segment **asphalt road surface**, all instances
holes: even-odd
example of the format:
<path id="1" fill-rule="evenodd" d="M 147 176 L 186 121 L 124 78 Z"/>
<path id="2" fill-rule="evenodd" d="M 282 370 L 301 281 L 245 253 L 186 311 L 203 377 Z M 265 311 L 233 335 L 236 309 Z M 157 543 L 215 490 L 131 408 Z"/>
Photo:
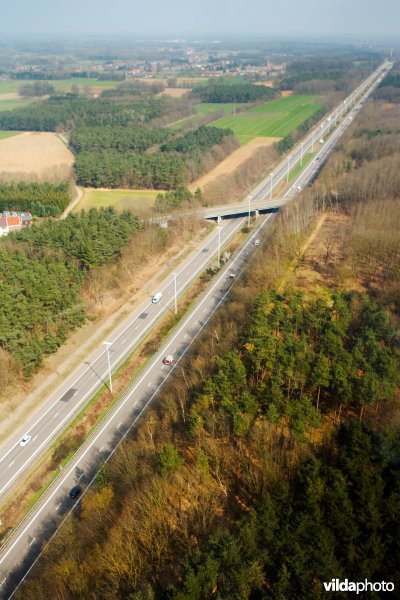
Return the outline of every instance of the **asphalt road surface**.
<path id="1" fill-rule="evenodd" d="M 213 280 L 167 341 L 154 356 L 83 445 L 70 463 L 65 467 L 41 500 L 30 512 L 0 551 L 0 594 L 7 598 L 17 583 L 30 567 L 38 553 L 43 526 L 55 527 L 61 516 L 71 510 L 73 502 L 67 494 L 78 481 L 84 486 L 88 484 L 94 468 L 113 452 L 119 440 L 124 437 L 154 397 L 163 383 L 173 371 L 179 367 L 179 361 L 228 292 L 229 285 L 237 276 L 252 253 L 257 251 L 254 242 L 270 219 L 269 215 L 261 217 L 251 236 L 227 265 Z M 107 349 L 99 349 L 56 391 L 18 434 L 5 450 L 0 460 L 0 497 L 6 494 L 21 475 L 26 472 L 95 392 L 107 382 L 109 368 Z M 218 251 L 245 223 L 243 219 L 223 221 L 219 230 L 211 233 L 197 250 L 191 253 L 180 265 L 176 275 L 168 278 L 152 293 L 161 292 L 163 297 L 154 305 L 150 298 L 109 338 L 110 369 L 115 369 L 141 341 L 167 311 L 174 312 L 175 282 L 178 296 L 205 268 Z M 334 131 L 321 146 L 316 156 L 289 188 L 284 197 L 288 200 L 313 178 L 326 158 L 361 107 L 365 99 L 379 83 L 388 65 L 384 64 L 361 85 L 293 150 L 290 157 L 281 162 L 272 176 L 267 177 L 251 195 L 250 202 L 264 199 L 287 177 L 289 172 L 307 151 L 314 150 L 320 139 L 333 127 Z M 10 573 L 26 557 L 23 571 L 14 579 Z M 164 365 L 162 359 L 168 354 L 174 355 L 173 366 Z M 32 439 L 24 446 L 20 446 L 20 440 L 25 433 Z"/>

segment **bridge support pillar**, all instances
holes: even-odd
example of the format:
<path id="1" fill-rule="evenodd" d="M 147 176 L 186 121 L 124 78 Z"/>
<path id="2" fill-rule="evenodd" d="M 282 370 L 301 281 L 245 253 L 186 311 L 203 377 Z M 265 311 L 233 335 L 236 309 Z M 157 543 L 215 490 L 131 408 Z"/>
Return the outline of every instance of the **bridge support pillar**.
<path id="1" fill-rule="evenodd" d="M 256 209 L 254 213 L 255 219 L 259 219 L 258 218 L 260 214 L 258 209 Z"/>
<path id="2" fill-rule="evenodd" d="M 222 221 L 222 216 L 219 215 L 217 218 L 217 224 L 220 224 Z"/>

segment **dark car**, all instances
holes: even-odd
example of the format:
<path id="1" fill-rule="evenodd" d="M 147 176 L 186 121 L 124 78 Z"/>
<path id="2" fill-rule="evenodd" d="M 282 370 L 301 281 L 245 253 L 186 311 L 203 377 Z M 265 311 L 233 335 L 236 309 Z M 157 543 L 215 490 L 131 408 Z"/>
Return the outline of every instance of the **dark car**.
<path id="1" fill-rule="evenodd" d="M 70 495 L 71 498 L 77 498 L 81 493 L 82 489 L 80 486 L 76 486 L 72 488 L 69 495 Z"/>

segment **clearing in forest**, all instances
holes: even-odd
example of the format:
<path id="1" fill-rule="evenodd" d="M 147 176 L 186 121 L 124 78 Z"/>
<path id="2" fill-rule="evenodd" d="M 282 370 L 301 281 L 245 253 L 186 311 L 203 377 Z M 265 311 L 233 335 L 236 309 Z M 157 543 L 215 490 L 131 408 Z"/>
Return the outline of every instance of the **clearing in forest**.
<path id="1" fill-rule="evenodd" d="M 153 206 L 157 195 L 161 191 L 147 190 L 115 189 L 103 189 L 85 188 L 83 198 L 75 208 L 73 212 L 78 212 L 83 209 L 87 210 L 91 208 L 98 208 L 112 206 L 117 210 L 143 210 Z"/>
<path id="2" fill-rule="evenodd" d="M 319 110 L 322 106 L 322 103 L 318 102 L 319 96 L 293 95 L 270 101 L 244 112 L 229 116 L 224 117 L 210 124 L 222 128 L 231 128 L 242 144 L 246 144 L 251 140 L 258 136 L 269 137 L 284 137 Z"/>
<path id="3" fill-rule="evenodd" d="M 158 95 L 163 96 L 167 96 L 179 98 L 191 91 L 191 88 L 173 88 L 167 87 Z"/>
<path id="4" fill-rule="evenodd" d="M 48 181 L 54 183 L 64 180 L 70 176 L 74 158 L 72 154 L 55 133 L 45 132 L 30 132 L 5 138 L 0 141 L 0 181 L 7 182 L 15 180 L 20 181 Z"/>

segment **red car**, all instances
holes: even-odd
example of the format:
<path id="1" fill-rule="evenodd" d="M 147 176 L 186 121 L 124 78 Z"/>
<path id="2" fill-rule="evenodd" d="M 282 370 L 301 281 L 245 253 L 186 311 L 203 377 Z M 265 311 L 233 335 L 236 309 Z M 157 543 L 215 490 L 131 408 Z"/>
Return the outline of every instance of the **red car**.
<path id="1" fill-rule="evenodd" d="M 171 355 L 167 355 L 163 360 L 163 362 L 165 365 L 169 365 L 173 363 L 174 359 L 175 358 Z"/>

